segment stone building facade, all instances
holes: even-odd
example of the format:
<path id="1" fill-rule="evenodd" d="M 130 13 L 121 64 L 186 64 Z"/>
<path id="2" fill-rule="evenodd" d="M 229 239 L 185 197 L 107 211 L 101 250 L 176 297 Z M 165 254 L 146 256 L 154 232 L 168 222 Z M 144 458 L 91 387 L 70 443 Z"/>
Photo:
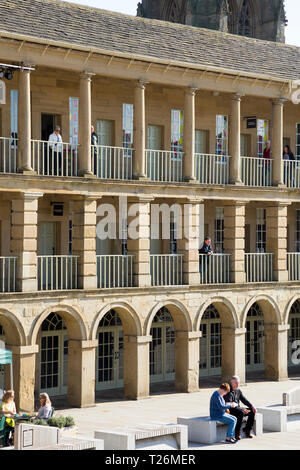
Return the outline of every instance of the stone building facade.
<path id="1" fill-rule="evenodd" d="M 14 381 L 18 407 L 29 412 L 34 406 L 34 394 L 47 390 L 51 397 L 66 396 L 70 406 L 92 406 L 99 391 L 122 389 L 128 399 L 149 397 L 152 385 L 171 383 L 176 391 L 197 392 L 204 377 L 239 375 L 244 382 L 248 374 L 261 370 L 268 379 L 283 380 L 298 366 L 292 357 L 294 341 L 300 340 L 300 183 L 298 161 L 282 160 L 283 145 L 288 144 L 300 158 L 300 119 L 297 93 L 300 56 L 298 48 L 229 35 L 190 27 L 112 13 L 51 0 L 30 0 L 30 10 L 27 0 L 3 0 L 0 5 L 1 52 L 0 69 L 4 71 L 0 111 L 0 338 L 13 353 Z M 117 218 L 105 229 L 119 236 L 100 241 L 96 231 L 110 210 Z M 208 258 L 197 252 L 205 236 L 210 235 L 215 254 Z M 62 142 L 55 147 L 47 141 L 55 125 L 61 126 Z M 186 209 L 190 229 L 178 240 L 178 226 Z M 126 238 L 123 231 L 134 222 L 139 225 L 139 237 Z M 170 209 L 170 237 L 163 238 L 163 225 Z M 267 139 L 272 141 L 272 159 L 262 158 Z M 98 134 L 98 145 L 91 146 L 91 123 Z M 160 205 L 162 214 L 154 220 L 153 205 Z M 33 24 L 31 7 L 40 12 Z M 150 238 L 153 227 L 158 231 L 158 239 Z M 265 62 L 265 50 L 273 69 Z"/>
<path id="2" fill-rule="evenodd" d="M 285 9 L 283 0 L 184 0 L 143 0 L 138 5 L 137 14 L 142 17 L 151 18 L 221 31 L 261 39 L 278 42 L 285 42 L 285 31 L 286 21 Z"/>

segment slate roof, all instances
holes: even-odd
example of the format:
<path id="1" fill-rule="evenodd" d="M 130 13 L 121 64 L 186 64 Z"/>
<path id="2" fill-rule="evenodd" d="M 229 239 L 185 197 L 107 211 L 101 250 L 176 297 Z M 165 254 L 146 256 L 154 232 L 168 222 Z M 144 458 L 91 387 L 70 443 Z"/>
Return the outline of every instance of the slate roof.
<path id="1" fill-rule="evenodd" d="M 54 41 L 59 41 L 88 48 L 99 48 L 108 52 L 133 54 L 166 61 L 179 61 L 191 65 L 221 67 L 240 72 L 271 76 L 279 79 L 292 80 L 300 78 L 300 48 L 283 44 L 242 37 L 210 30 L 156 20 L 151 20 L 68 3 L 58 0 L 0 0 L 0 34 L 6 32 L 14 34 L 22 34 L 36 38 Z"/>

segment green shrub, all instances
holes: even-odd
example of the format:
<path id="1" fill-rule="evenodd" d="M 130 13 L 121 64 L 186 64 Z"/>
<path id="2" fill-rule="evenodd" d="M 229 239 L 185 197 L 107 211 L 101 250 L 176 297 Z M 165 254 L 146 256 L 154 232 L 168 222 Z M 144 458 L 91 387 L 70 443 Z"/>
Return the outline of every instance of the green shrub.
<path id="1" fill-rule="evenodd" d="M 75 426 L 75 422 L 73 416 L 69 416 L 65 417 L 61 416 L 59 417 L 53 417 L 48 419 L 48 421 L 47 421 L 43 419 L 38 419 L 34 421 L 34 424 L 46 426 L 57 427 L 61 429 L 65 427 L 70 427 Z"/>
<path id="2" fill-rule="evenodd" d="M 38 420 L 34 420 L 34 424 L 44 426 L 48 426 L 48 424 L 47 420 L 43 419 L 36 419 Z"/>
<path id="3" fill-rule="evenodd" d="M 75 422 L 73 417 L 71 416 L 67 416 L 66 419 L 65 427 L 70 427 L 75 426 Z"/>

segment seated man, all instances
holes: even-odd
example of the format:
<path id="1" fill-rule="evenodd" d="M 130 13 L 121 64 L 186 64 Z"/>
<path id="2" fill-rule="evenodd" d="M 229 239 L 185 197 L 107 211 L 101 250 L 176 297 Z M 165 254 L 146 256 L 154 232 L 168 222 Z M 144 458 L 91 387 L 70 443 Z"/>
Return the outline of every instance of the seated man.
<path id="1" fill-rule="evenodd" d="M 238 376 L 233 376 L 231 380 L 231 385 L 230 392 L 225 395 L 224 399 L 226 403 L 236 403 L 238 407 L 234 408 L 230 408 L 230 413 L 237 418 L 237 422 L 235 432 L 235 438 L 240 441 L 241 437 L 240 434 L 241 432 L 241 428 L 244 416 L 247 416 L 247 423 L 244 429 L 245 434 L 247 438 L 253 438 L 251 431 L 253 427 L 256 411 L 254 407 L 244 396 L 242 392 L 239 388 L 240 381 Z M 240 407 L 240 402 L 242 402 L 247 408 Z"/>

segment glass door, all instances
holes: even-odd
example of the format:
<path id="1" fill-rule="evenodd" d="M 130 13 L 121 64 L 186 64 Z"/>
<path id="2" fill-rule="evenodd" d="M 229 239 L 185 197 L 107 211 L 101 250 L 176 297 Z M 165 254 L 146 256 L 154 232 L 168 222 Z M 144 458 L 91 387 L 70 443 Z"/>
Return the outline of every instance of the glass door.
<path id="1" fill-rule="evenodd" d="M 151 329 L 152 341 L 150 344 L 150 379 L 151 383 L 173 381 L 175 377 L 175 334 L 173 321 L 167 309 L 163 308 L 157 314 L 153 321 L 154 324 Z"/>
<path id="2" fill-rule="evenodd" d="M 199 376 L 216 376 L 221 375 L 222 359 L 222 347 L 221 324 L 220 316 L 214 306 L 210 306 L 207 310 L 203 317 L 200 328 L 202 335 L 200 339 L 200 351 Z"/>
<path id="3" fill-rule="evenodd" d="M 247 371 L 264 370 L 264 322 L 262 313 L 258 305 L 254 304 L 248 314 L 246 324 L 246 369 Z"/>

